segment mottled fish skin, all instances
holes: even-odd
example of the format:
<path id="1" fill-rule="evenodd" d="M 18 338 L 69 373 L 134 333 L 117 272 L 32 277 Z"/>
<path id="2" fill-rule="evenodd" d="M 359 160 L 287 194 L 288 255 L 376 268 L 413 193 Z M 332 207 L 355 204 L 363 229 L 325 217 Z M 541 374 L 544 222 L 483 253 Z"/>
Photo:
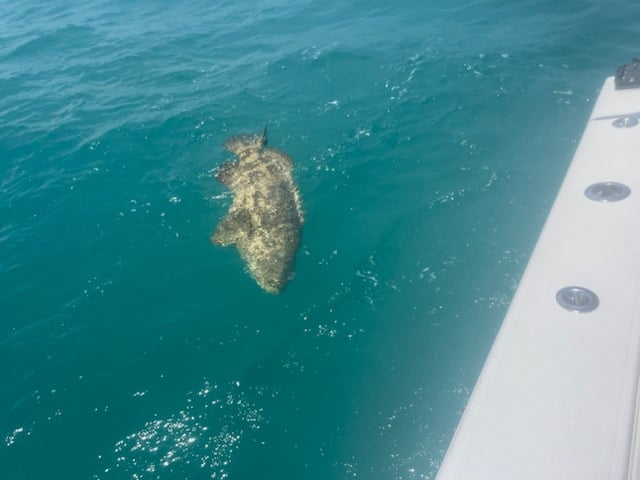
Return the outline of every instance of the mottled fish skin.
<path id="1" fill-rule="evenodd" d="M 220 222 L 211 238 L 212 243 L 219 245 L 235 245 L 246 264 L 250 274 L 265 291 L 276 294 L 281 292 L 293 274 L 294 262 L 300 243 L 303 218 L 300 195 L 292 174 L 292 161 L 284 152 L 266 147 L 266 128 L 262 135 L 242 135 L 230 138 L 225 144 L 225 148 L 237 155 L 238 160 L 225 163 L 218 169 L 216 177 L 232 191 L 234 199 L 228 213 Z"/>

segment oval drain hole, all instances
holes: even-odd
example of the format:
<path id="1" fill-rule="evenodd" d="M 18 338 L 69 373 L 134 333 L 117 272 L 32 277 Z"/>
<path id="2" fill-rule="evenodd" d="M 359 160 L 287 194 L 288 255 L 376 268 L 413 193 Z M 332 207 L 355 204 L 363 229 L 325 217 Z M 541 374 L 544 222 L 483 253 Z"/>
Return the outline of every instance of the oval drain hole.
<path id="1" fill-rule="evenodd" d="M 640 122 L 636 116 L 624 116 L 616 119 L 612 122 L 612 125 L 617 128 L 630 128 L 635 126 Z"/>
<path id="2" fill-rule="evenodd" d="M 557 293 L 556 298 L 559 305 L 567 310 L 578 313 L 586 313 L 595 310 L 599 304 L 599 300 L 596 294 L 590 290 L 583 287 L 573 286 L 560 289 Z"/>
<path id="3" fill-rule="evenodd" d="M 631 192 L 630 188 L 623 184 L 615 182 L 598 182 L 587 187 L 584 193 L 591 200 L 602 202 L 614 202 L 622 200 L 628 197 Z"/>

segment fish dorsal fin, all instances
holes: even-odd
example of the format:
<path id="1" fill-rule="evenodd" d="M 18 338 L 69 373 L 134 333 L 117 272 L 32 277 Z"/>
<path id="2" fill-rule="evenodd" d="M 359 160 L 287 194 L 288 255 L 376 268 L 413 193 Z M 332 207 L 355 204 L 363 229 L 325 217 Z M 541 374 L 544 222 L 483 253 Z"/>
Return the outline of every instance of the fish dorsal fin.
<path id="1" fill-rule="evenodd" d="M 239 177 L 240 166 L 238 162 L 234 161 L 229 161 L 221 165 L 216 171 L 215 175 L 216 179 L 226 186 L 230 188 L 235 179 Z"/>
<path id="2" fill-rule="evenodd" d="M 245 238 L 251 235 L 253 228 L 251 216 L 250 212 L 244 209 L 231 212 L 221 220 L 210 239 L 213 244 L 223 246 L 232 245 L 238 242 L 241 238 Z"/>

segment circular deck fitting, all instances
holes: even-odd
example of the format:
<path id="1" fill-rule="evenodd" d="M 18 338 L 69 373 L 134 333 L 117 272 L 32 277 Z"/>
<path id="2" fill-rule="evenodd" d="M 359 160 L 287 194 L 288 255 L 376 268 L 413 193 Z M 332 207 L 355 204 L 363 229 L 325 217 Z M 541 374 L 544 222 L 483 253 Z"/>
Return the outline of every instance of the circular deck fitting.
<path id="1" fill-rule="evenodd" d="M 595 310 L 599 304 L 599 299 L 595 293 L 583 287 L 573 286 L 560 289 L 557 293 L 556 298 L 559 305 L 567 310 L 578 313 L 586 313 Z"/>
<path id="2" fill-rule="evenodd" d="M 585 196 L 592 200 L 602 202 L 614 202 L 622 200 L 628 197 L 631 192 L 630 188 L 623 184 L 615 182 L 601 182 L 590 185 L 585 191 Z"/>
<path id="3" fill-rule="evenodd" d="M 616 119 L 612 122 L 612 125 L 617 128 L 630 128 L 635 126 L 639 123 L 638 116 L 624 116 Z"/>

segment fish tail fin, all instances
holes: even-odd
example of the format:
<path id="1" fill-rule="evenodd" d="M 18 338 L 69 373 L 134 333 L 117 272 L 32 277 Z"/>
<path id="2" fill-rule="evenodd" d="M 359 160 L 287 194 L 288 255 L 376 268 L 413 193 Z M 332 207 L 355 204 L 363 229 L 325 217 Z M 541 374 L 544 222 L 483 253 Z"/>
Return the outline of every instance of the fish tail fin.
<path id="1" fill-rule="evenodd" d="M 262 146 L 266 146 L 267 144 L 267 136 L 266 138 L 267 132 L 267 127 L 266 124 L 261 135 L 262 145 Z"/>
<path id="2" fill-rule="evenodd" d="M 237 155 L 240 154 L 246 150 L 253 149 L 259 149 L 266 145 L 267 141 L 266 136 L 266 126 L 260 135 L 252 134 L 243 134 L 232 137 L 225 141 L 224 146 L 225 149 Z"/>

